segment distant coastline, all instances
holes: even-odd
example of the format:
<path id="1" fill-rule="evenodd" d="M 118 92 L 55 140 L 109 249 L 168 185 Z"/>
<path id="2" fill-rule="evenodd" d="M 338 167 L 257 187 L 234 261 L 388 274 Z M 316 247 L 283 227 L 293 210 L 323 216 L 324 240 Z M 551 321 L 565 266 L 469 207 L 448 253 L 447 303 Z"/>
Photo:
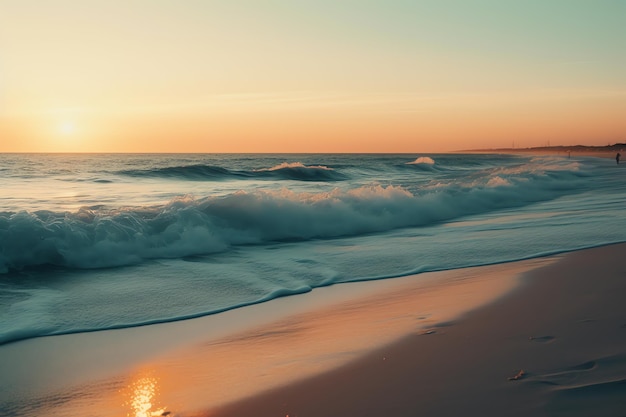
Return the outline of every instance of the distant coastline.
<path id="1" fill-rule="evenodd" d="M 480 149 L 459 151 L 456 153 L 478 153 L 482 154 L 486 153 L 505 154 L 542 154 L 570 156 L 572 155 L 583 156 L 610 157 L 614 157 L 617 152 L 622 153 L 626 151 L 626 143 L 617 143 L 612 145 L 600 146 L 575 145 L 569 146 L 550 146 L 519 148 L 504 148 Z"/>

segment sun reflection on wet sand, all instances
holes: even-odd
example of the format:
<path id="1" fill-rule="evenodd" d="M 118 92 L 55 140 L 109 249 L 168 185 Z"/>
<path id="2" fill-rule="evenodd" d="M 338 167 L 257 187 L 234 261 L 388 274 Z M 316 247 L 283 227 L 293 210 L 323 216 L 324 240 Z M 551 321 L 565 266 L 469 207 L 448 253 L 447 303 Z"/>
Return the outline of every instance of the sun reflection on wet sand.
<path id="1" fill-rule="evenodd" d="M 211 336 L 215 320 L 191 320 L 186 323 L 198 334 L 192 341 L 158 355 L 151 352 L 142 359 L 136 359 L 134 370 L 90 383 L 84 383 L 68 392 L 62 391 L 44 406 L 38 415 L 107 417 L 112 416 L 145 417 L 185 415 L 206 416 L 228 403 L 316 375 L 345 364 L 371 350 L 408 335 L 445 334 L 448 323 L 469 309 L 482 305 L 516 287 L 518 274 L 554 262 L 555 258 L 542 258 L 522 262 L 440 272 L 377 282 L 318 290 L 307 295 L 283 298 L 267 304 L 252 307 L 241 316 L 247 319 L 265 309 L 281 310 L 276 319 L 215 338 Z M 329 303 L 315 304 L 315 300 L 335 294 L 343 289 L 343 295 Z M 163 340 L 176 334 L 167 325 L 157 325 Z M 130 331 L 114 331 L 106 336 L 119 343 Z M 308 306 L 294 313 L 295 304 Z M 72 341 L 80 336 L 63 336 Z M 137 329 L 132 329 L 140 336 L 146 334 Z M 155 339 L 144 339 L 146 343 Z"/>
<path id="2" fill-rule="evenodd" d="M 158 378 L 144 375 L 134 380 L 129 386 L 128 398 L 126 403 L 126 407 L 131 409 L 126 413 L 127 417 L 150 417 L 168 415 L 166 408 L 158 405 L 159 382 Z"/>
<path id="3" fill-rule="evenodd" d="M 445 333 L 445 329 L 431 330 L 439 324 L 452 319 L 473 306 L 480 305 L 514 288 L 517 283 L 516 275 L 550 260 L 533 260 L 513 265 L 497 265 L 459 271 L 443 271 L 432 275 L 401 279 L 393 283 L 386 283 L 376 291 L 355 299 L 286 317 L 278 321 L 197 345 L 187 346 L 150 361 L 149 365 L 152 372 L 168 376 L 160 382 L 159 400 L 178 409 L 204 416 L 225 404 L 305 378 L 325 372 L 353 360 L 371 349 L 379 347 L 407 334 Z M 135 414 L 135 416 L 149 416 L 155 414 Z"/>

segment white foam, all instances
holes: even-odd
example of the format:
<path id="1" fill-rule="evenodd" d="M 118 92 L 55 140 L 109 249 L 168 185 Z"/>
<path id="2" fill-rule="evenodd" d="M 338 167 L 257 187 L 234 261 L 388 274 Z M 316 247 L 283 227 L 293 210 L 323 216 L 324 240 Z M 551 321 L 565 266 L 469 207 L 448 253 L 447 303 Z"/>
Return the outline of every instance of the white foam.
<path id="1" fill-rule="evenodd" d="M 435 162 L 432 158 L 428 157 L 418 157 L 418 158 L 411 162 L 406 163 L 409 164 L 422 164 L 433 165 L 436 163 Z"/>
<path id="2" fill-rule="evenodd" d="M 300 162 L 283 162 L 266 170 L 273 171 L 285 169 L 300 168 L 307 169 L 330 170 L 334 170 L 326 166 L 316 165 L 311 166 L 307 166 Z"/>

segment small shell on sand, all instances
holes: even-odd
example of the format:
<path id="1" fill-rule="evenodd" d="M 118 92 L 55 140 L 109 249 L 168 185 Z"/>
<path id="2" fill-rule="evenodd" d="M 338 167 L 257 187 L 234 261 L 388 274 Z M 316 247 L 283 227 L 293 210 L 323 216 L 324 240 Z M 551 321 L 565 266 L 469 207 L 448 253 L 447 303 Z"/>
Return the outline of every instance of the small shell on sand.
<path id="1" fill-rule="evenodd" d="M 519 380 L 525 377 L 526 376 L 526 372 L 524 370 L 520 370 L 517 374 L 513 376 L 508 378 L 509 381 Z"/>

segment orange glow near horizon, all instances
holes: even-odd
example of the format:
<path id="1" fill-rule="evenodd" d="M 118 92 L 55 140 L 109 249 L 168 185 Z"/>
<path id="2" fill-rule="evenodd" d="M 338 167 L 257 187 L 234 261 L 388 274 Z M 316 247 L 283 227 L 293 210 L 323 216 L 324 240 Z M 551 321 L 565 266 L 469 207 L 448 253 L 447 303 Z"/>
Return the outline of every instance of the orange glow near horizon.
<path id="1" fill-rule="evenodd" d="M 594 146 L 626 141 L 626 80 L 623 76 L 626 64 L 620 41 L 626 34 L 622 19 L 626 5 L 612 1 L 594 5 L 558 0 L 549 4 L 500 4 L 483 10 L 461 2 L 455 5 L 392 1 L 386 5 L 327 2 L 304 2 L 297 7 L 289 2 L 261 6 L 252 0 L 239 0 L 222 4 L 137 1 L 131 4 L 118 0 L 98 4 L 67 0 L 30 7 L 30 2 L 9 0 L 0 6 L 0 152 L 329 152 L 442 152 L 466 149 L 578 144 Z M 603 22 L 598 28 L 589 22 Z"/>
<path id="2" fill-rule="evenodd" d="M 514 142 L 519 147 L 584 144 L 601 145 L 623 141 L 624 122 L 620 116 L 619 98 L 570 100 L 529 103 L 508 101 L 488 98 L 473 107 L 470 99 L 446 100 L 435 107 L 418 107 L 413 111 L 407 103 L 386 104 L 386 111 L 380 103 L 343 105 L 328 103 L 327 107 L 295 108 L 287 106 L 269 109 L 260 104 L 256 109 L 245 108 L 215 109 L 209 116 L 192 112 L 118 114 L 92 113 L 69 115 L 51 112 L 2 120 L 0 132 L 3 138 L 16 138 L 20 140 L 2 140 L 2 152 L 198 152 L 213 153 L 264 152 L 278 153 L 371 152 L 391 153 L 440 152 L 469 149 L 508 147 Z M 405 112 L 401 106 L 409 106 Z"/>

